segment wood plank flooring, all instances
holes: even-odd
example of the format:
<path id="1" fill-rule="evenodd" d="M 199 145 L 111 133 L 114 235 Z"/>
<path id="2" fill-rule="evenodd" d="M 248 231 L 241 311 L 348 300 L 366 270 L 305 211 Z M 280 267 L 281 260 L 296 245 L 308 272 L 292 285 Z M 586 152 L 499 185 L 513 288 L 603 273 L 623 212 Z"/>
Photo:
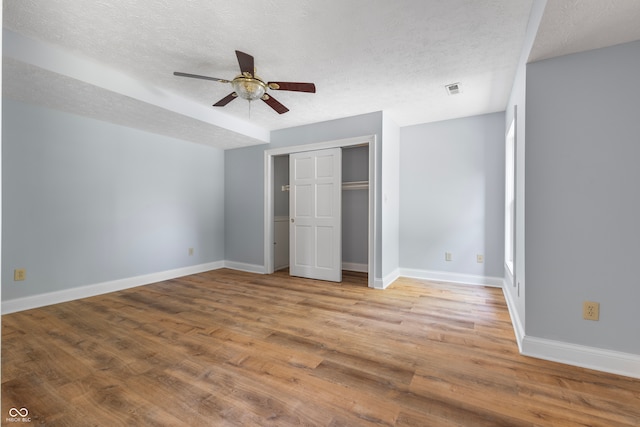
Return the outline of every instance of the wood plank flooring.
<path id="1" fill-rule="evenodd" d="M 640 426 L 640 380 L 617 376 L 520 356 L 501 289 L 400 279 L 384 291 L 366 288 L 366 276 L 346 272 L 340 284 L 288 277 L 286 273 L 259 275 L 223 269 L 104 295 L 2 316 L 2 425 L 17 425 L 8 421 L 10 408 L 28 408 L 31 425 L 64 426 L 483 426 Z"/>

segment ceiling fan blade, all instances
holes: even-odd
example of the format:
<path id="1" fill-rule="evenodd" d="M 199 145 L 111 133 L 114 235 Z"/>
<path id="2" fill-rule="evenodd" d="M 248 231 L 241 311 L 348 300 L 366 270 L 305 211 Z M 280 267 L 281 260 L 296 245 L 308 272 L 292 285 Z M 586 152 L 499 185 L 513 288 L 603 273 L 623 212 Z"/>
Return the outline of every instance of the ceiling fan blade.
<path id="1" fill-rule="evenodd" d="M 302 92 L 315 93 L 316 91 L 315 85 L 312 83 L 287 82 L 286 82 L 268 82 L 268 87 L 271 89 L 276 90 L 297 91 Z"/>
<path id="2" fill-rule="evenodd" d="M 235 50 L 241 72 L 246 76 L 246 72 L 253 78 L 255 70 L 254 63 L 254 58 L 253 56 L 237 50 Z"/>
<path id="3" fill-rule="evenodd" d="M 212 105 L 218 107 L 222 107 L 226 105 L 230 102 L 236 98 L 237 98 L 237 94 L 234 92 L 231 93 L 214 104 Z"/>
<path id="4" fill-rule="evenodd" d="M 230 81 L 229 80 L 212 77 L 205 76 L 187 73 L 179 72 L 172 73 L 176 76 L 186 77 L 193 78 L 208 80 L 217 81 L 224 83 L 230 83 Z"/>
<path id="5" fill-rule="evenodd" d="M 270 95 L 264 95 L 262 99 L 262 100 L 278 113 L 281 114 L 285 113 L 289 111 L 290 110 Z"/>

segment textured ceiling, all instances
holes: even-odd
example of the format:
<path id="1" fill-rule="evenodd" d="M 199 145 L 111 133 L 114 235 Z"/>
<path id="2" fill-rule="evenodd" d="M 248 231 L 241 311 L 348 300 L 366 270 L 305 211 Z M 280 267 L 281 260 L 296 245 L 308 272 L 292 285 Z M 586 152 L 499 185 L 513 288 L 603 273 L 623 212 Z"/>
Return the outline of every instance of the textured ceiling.
<path id="1" fill-rule="evenodd" d="M 4 96 L 188 140 L 225 148 L 268 142 L 267 131 L 383 110 L 402 126 L 499 111 L 505 108 L 524 41 L 529 14 L 534 0 L 346 0 L 263 0 L 196 0 L 181 2 L 166 0 L 106 1 L 79 2 L 75 0 L 4 0 L 4 28 L 12 33 L 5 37 L 3 68 Z M 237 99 L 222 109 L 210 106 L 233 90 L 228 84 L 176 77 L 171 73 L 178 71 L 230 79 L 238 74 L 235 49 L 254 55 L 258 74 L 266 80 L 315 82 L 318 93 L 270 92 L 292 111 L 280 116 L 260 101 L 252 103 Z M 586 3 L 605 3 L 613 21 L 618 3 L 640 5 L 640 1 L 549 1 L 551 13 L 545 15 L 532 52 L 539 58 L 554 56 L 559 43 L 572 45 L 585 21 L 596 35 L 606 31 L 591 18 L 598 8 L 590 5 L 568 32 L 565 26 Z M 20 47 L 23 40 L 34 42 L 40 57 L 24 55 Z M 463 94 L 447 96 L 444 85 L 460 81 Z M 582 51 L 591 41 L 577 43 Z M 12 49 L 7 49 L 7 40 L 16 42 Z"/>
<path id="2" fill-rule="evenodd" d="M 593 49 L 611 46 L 640 39 L 640 0 L 548 0 L 534 45 L 530 53 L 529 60 L 531 62 Z"/>
<path id="3" fill-rule="evenodd" d="M 182 114 L 177 114 L 166 109 L 106 90 L 70 77 L 48 71 L 41 68 L 19 62 L 10 58 L 5 58 L 3 62 L 3 77 L 10 76 L 11 84 L 3 86 L 3 95 L 13 99 L 81 115 L 92 118 L 192 142 L 203 143 L 228 149 L 264 142 L 205 122 Z"/>

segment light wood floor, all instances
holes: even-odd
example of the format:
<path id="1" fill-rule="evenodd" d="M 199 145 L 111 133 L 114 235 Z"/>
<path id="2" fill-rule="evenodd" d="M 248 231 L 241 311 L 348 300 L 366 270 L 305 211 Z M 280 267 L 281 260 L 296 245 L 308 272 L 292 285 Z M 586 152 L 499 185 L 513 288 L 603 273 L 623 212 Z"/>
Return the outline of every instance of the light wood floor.
<path id="1" fill-rule="evenodd" d="M 31 425 L 64 426 L 180 426 L 370 426 L 640 426 L 640 381 L 520 356 L 501 289 L 400 279 L 385 291 L 366 288 L 366 276 L 347 273 L 342 284 L 290 278 L 284 272 L 266 276 L 226 270 L 219 270 L 96 297 L 7 315 L 2 317 L 2 425 L 30 425 L 5 422 L 10 408 L 28 408 Z"/>

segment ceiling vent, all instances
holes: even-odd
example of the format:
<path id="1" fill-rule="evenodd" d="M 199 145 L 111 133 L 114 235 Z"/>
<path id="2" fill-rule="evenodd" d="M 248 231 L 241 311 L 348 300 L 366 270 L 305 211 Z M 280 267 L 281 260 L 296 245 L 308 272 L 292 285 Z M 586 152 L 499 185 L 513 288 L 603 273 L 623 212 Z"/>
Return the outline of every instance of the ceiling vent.
<path id="1" fill-rule="evenodd" d="M 460 83 L 454 83 L 446 85 L 445 86 L 446 90 L 449 95 L 455 95 L 461 93 L 461 87 Z"/>

